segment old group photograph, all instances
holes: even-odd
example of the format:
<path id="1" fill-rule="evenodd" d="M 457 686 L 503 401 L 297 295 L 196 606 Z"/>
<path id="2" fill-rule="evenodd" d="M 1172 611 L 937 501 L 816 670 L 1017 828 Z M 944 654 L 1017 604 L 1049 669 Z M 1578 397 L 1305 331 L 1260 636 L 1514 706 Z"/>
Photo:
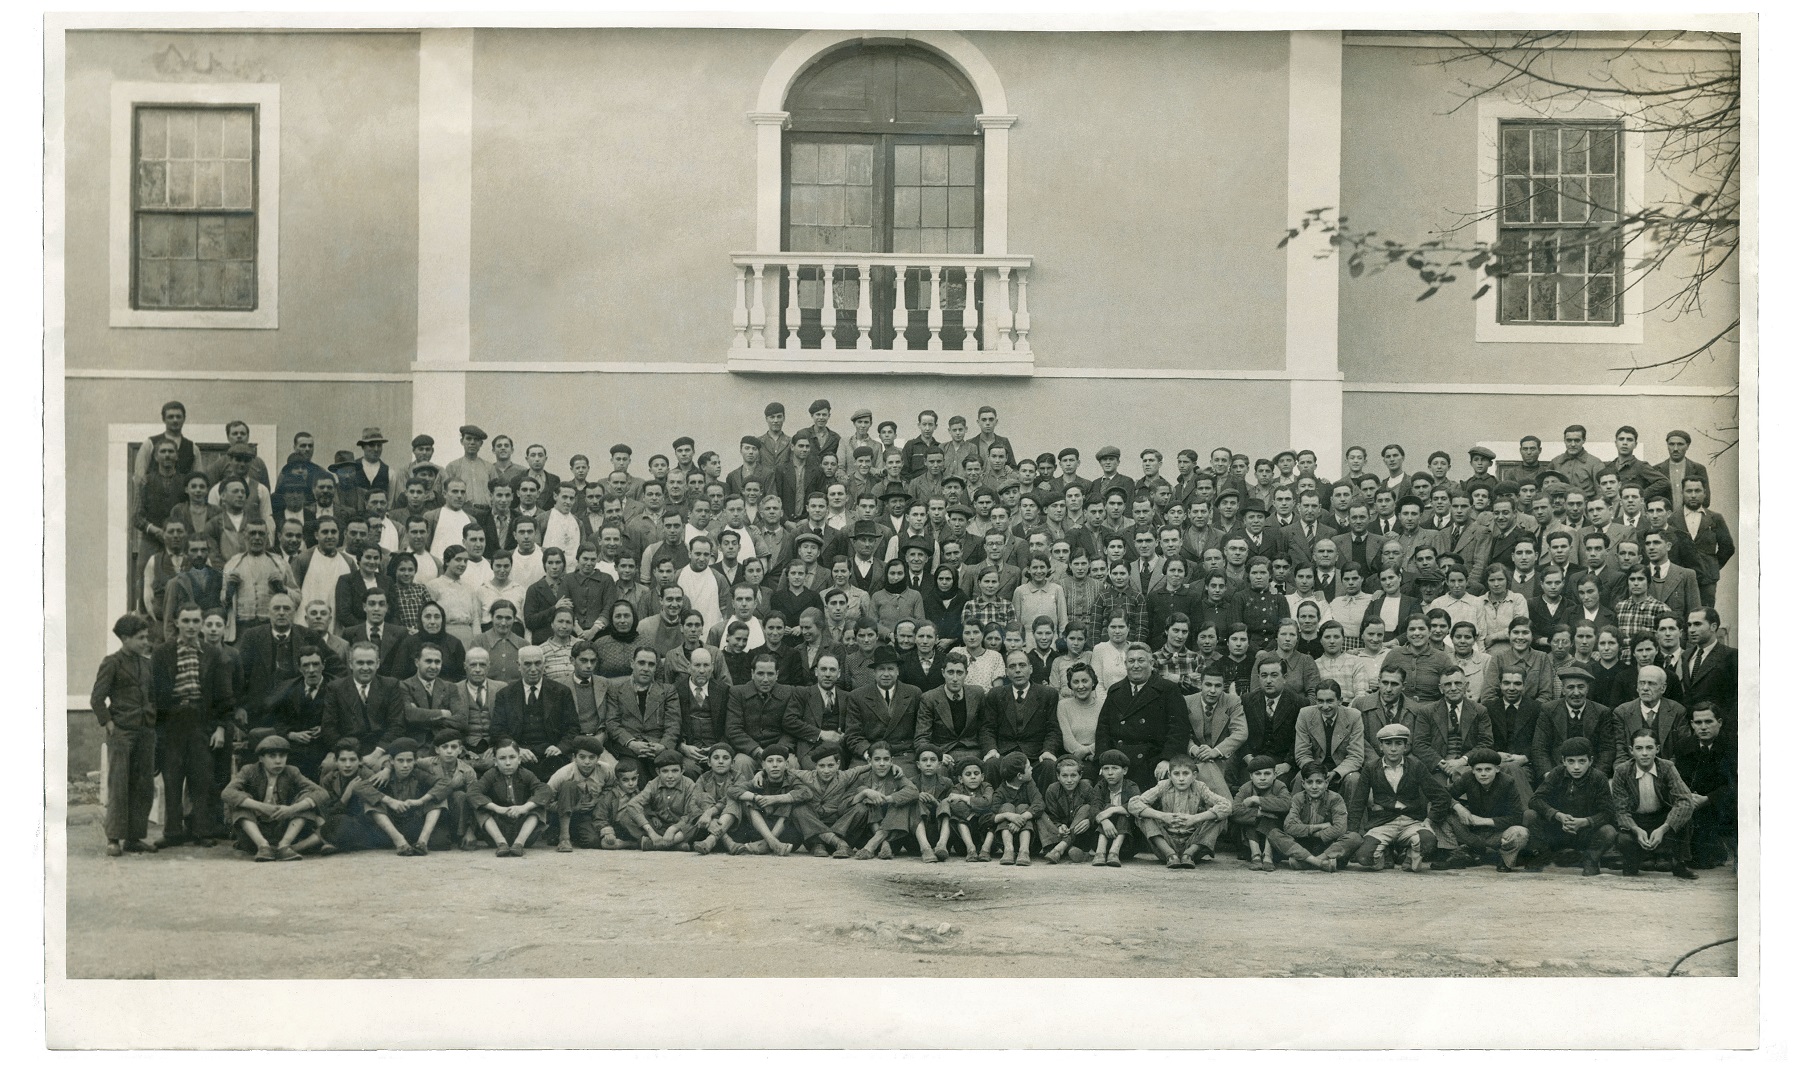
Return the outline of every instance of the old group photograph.
<path id="1" fill-rule="evenodd" d="M 1739 1047 L 1756 1043 L 1759 1008 L 1759 532 L 1754 245 L 1739 246 L 1757 195 L 1756 18 L 1420 19 L 1057 24 L 1051 19 L 144 15 L 46 17 L 46 1015 L 53 1047 L 1062 1047 Z M 618 1018 L 519 1031 L 588 991 L 620 1000 Z M 419 979 L 457 984 L 414 1018 L 367 1007 Z M 1389 1027 L 1299 1014 L 1328 981 Z M 1161 1021 L 1176 993 L 1269 993 Z M 1383 991 L 1456 1002 L 1401 1030 L 1407 1003 L 1373 1011 Z M 787 1007 L 765 980 L 806 985 Z"/>

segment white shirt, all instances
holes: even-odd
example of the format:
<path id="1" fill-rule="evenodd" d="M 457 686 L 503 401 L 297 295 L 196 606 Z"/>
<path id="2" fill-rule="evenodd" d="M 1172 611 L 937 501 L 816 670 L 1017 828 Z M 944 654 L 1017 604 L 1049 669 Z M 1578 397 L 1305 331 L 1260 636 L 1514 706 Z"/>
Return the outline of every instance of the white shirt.
<path id="1" fill-rule="evenodd" d="M 573 567 L 581 541 L 580 525 L 573 513 L 566 513 L 553 509 L 546 514 L 543 520 L 545 531 L 542 541 L 542 547 L 556 547 L 564 550 L 565 560 Z"/>
<path id="2" fill-rule="evenodd" d="M 543 564 L 541 547 L 534 546 L 529 554 L 515 547 L 513 551 L 513 565 L 512 579 L 527 588 L 545 575 Z"/>
<path id="3" fill-rule="evenodd" d="M 474 519 L 465 511 L 452 509 L 446 506 L 440 510 L 430 548 L 433 555 L 441 559 L 445 550 L 451 546 L 459 546 L 463 544 L 463 529 L 468 525 L 474 523 Z"/>
<path id="4" fill-rule="evenodd" d="M 467 567 L 464 574 L 463 581 L 466 585 L 479 589 L 489 583 L 493 577 L 493 570 L 491 564 L 487 560 L 469 558 Z"/>
<path id="5" fill-rule="evenodd" d="M 689 565 L 679 570 L 676 581 L 688 598 L 690 606 L 702 614 L 707 632 L 724 619 L 720 608 L 719 587 L 716 574 L 709 568 L 697 572 Z"/>
<path id="6" fill-rule="evenodd" d="M 515 610 L 515 617 L 522 617 L 527 586 L 520 583 L 515 577 L 502 587 L 496 587 L 491 578 L 478 588 L 481 610 L 481 623 L 485 626 L 491 623 L 492 617 L 491 608 L 496 601 L 505 600 L 511 602 Z"/>

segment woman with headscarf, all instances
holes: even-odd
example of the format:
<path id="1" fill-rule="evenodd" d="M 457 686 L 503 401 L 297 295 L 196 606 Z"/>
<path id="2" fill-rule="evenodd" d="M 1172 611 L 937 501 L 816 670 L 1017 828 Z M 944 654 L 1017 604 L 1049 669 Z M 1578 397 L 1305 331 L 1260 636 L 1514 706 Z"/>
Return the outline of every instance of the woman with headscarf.
<path id="1" fill-rule="evenodd" d="M 898 559 L 888 561 L 885 567 L 885 583 L 871 594 L 871 607 L 880 632 L 889 635 L 901 621 L 924 617 L 924 608 L 921 593 L 909 586 L 906 564 Z"/>
<path id="2" fill-rule="evenodd" d="M 958 577 L 956 567 L 949 565 L 939 565 L 933 574 L 932 584 L 922 594 L 923 616 L 932 622 L 941 638 L 951 640 L 962 635 L 962 611 L 969 598 L 957 583 Z"/>
<path id="3" fill-rule="evenodd" d="M 452 682 L 461 682 L 464 678 L 464 662 L 465 646 L 461 640 L 446 629 L 446 615 L 442 606 L 436 600 L 427 600 L 420 610 L 420 630 L 396 644 L 380 671 L 385 675 L 398 679 L 410 678 L 416 671 L 416 664 L 419 652 L 424 645 L 430 644 L 439 648 L 443 656 L 442 679 Z"/>
<path id="4" fill-rule="evenodd" d="M 597 635 L 594 645 L 599 658 L 595 674 L 611 680 L 631 675 L 633 653 L 639 641 L 638 616 L 635 606 L 628 600 L 617 600 L 610 607 L 607 618 L 607 628 Z"/>

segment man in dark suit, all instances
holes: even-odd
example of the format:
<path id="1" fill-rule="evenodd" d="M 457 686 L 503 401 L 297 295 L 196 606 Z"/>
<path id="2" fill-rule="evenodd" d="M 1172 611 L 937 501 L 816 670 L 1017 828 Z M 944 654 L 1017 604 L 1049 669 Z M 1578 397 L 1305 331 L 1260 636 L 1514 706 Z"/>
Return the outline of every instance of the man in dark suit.
<path id="1" fill-rule="evenodd" d="M 1126 776 L 1140 787 L 1155 784 L 1157 767 L 1164 761 L 1186 751 L 1194 739 L 1187 706 L 1179 686 L 1155 673 L 1152 650 L 1144 643 L 1130 643 L 1125 652 L 1126 678 L 1110 686 L 1098 717 L 1095 734 L 1095 754 L 1118 749 L 1131 761 Z"/>
<path id="2" fill-rule="evenodd" d="M 491 734 L 494 738 L 509 737 L 527 754 L 526 764 L 540 779 L 545 781 L 570 758 L 573 739 L 578 734 L 573 695 L 565 685 L 545 677 L 545 655 L 541 646 L 522 647 L 519 653 L 520 680 L 508 684 L 495 698 Z"/>
<path id="3" fill-rule="evenodd" d="M 1679 620 L 1685 622 L 1691 610 L 1702 608 L 1697 576 L 1693 570 L 1673 563 L 1670 558 L 1672 544 L 1663 531 L 1650 531 L 1644 535 L 1642 542 L 1649 574 L 1649 592 L 1651 596 L 1669 606 Z"/>
<path id="4" fill-rule="evenodd" d="M 1478 748 L 1493 748 L 1495 740 L 1491 721 L 1483 706 L 1467 697 L 1467 681 L 1461 669 L 1441 674 L 1438 682 L 1444 697 L 1428 707 L 1426 713 L 1434 721 L 1438 737 L 1444 741 L 1444 752 L 1435 770 L 1449 785 L 1470 767 L 1465 755 Z"/>
<path id="5" fill-rule="evenodd" d="M 301 647 L 298 654 L 299 676 L 281 687 L 258 726 L 267 727 L 287 738 L 290 744 L 290 764 L 315 781 L 332 741 L 324 739 L 324 721 L 327 684 L 323 648 Z"/>
<path id="6" fill-rule="evenodd" d="M 808 735 L 818 743 L 843 747 L 848 738 L 853 704 L 850 690 L 842 685 L 843 655 L 836 650 L 827 646 L 818 657 L 807 682 L 796 689 L 801 718 L 807 728 Z M 804 764 L 809 768 L 813 765 L 810 757 Z"/>
<path id="7" fill-rule="evenodd" d="M 1285 780 L 1294 768 L 1294 745 L 1298 716 L 1303 705 L 1299 696 L 1286 688 L 1284 671 L 1279 656 L 1270 651 L 1258 655 L 1253 671 L 1257 685 L 1241 698 L 1249 736 L 1238 752 L 1237 772 L 1232 776 L 1234 785 L 1243 779 L 1243 761 L 1252 755 L 1264 755 L 1275 760 L 1277 777 Z"/>
<path id="8" fill-rule="evenodd" d="M 1638 729 L 1649 728 L 1654 734 L 1660 753 L 1671 754 L 1683 744 L 1688 730 L 1688 711 L 1683 705 L 1666 697 L 1668 677 L 1665 671 L 1655 665 L 1638 668 L 1636 684 L 1637 698 L 1616 707 L 1613 712 L 1621 740 L 1629 740 Z"/>
<path id="9" fill-rule="evenodd" d="M 1738 650 L 1719 641 L 1721 619 L 1716 609 L 1707 606 L 1691 610 L 1687 617 L 1688 652 L 1685 657 L 1683 680 L 1683 699 L 1689 708 L 1694 709 L 1704 702 L 1710 702 L 1730 731 L 1735 732 L 1738 685 Z"/>
<path id="10" fill-rule="evenodd" d="M 1379 566 L 1382 538 L 1369 532 L 1369 508 L 1366 504 L 1356 503 L 1349 508 L 1349 529 L 1333 537 L 1337 550 L 1337 561 L 1340 567 L 1354 563 L 1363 577 L 1372 577 Z"/>
<path id="11" fill-rule="evenodd" d="M 1586 698 L 1593 681 L 1593 675 L 1580 664 L 1572 664 L 1559 672 L 1563 696 L 1543 711 L 1538 719 L 1532 747 L 1532 763 L 1541 778 L 1559 762 L 1557 751 L 1564 741 L 1576 737 L 1586 738 L 1593 747 L 1595 770 L 1611 770 L 1623 753 L 1613 712 Z"/>
<path id="12" fill-rule="evenodd" d="M 1695 808 L 1690 825 L 1692 864 L 1696 869 L 1709 869 L 1727 862 L 1736 840 L 1736 796 L 1737 762 L 1735 746 L 1709 701 L 1703 701 L 1690 714 L 1690 731 L 1674 760 L 1676 768 L 1694 796 Z"/>
<path id="13" fill-rule="evenodd" d="M 336 625 L 341 629 L 363 623 L 366 594 L 375 591 L 387 592 L 389 586 L 388 579 L 382 570 L 382 552 L 379 546 L 363 547 L 356 559 L 356 568 L 337 578 L 334 600 Z"/>
<path id="14" fill-rule="evenodd" d="M 1687 454 L 1691 446 L 1691 439 L 1688 433 L 1682 430 L 1671 430 L 1665 440 L 1668 453 L 1667 459 L 1651 467 L 1676 494 L 1684 494 L 1685 481 L 1697 478 L 1702 488 L 1702 505 L 1710 505 L 1710 480 L 1708 470 L 1703 464 L 1688 459 Z"/>
<path id="15" fill-rule="evenodd" d="M 176 636 L 153 650 L 151 658 L 152 702 L 157 713 L 158 751 L 165 788 L 164 833 L 158 848 L 194 841 L 205 847 L 223 833 L 217 786 L 213 784 L 213 750 L 227 745 L 228 725 L 235 702 L 229 668 L 219 650 L 205 643 L 201 637 L 202 613 L 191 602 L 175 611 Z M 184 814 L 183 790 L 191 814 Z"/>
<path id="16" fill-rule="evenodd" d="M 604 722 L 606 747 L 618 760 L 634 756 L 641 763 L 654 764 L 655 757 L 663 751 L 675 749 L 680 739 L 681 726 L 680 701 L 675 688 L 655 680 L 660 658 L 653 648 L 641 647 L 633 653 L 630 677 L 610 682 L 605 699 Z"/>
<path id="17" fill-rule="evenodd" d="M 984 689 L 967 683 L 968 664 L 966 656 L 957 651 L 943 657 L 941 665 L 943 684 L 922 693 L 914 752 L 928 746 L 937 749 L 947 769 L 953 769 L 953 763 L 980 755 L 981 704 L 985 694 Z"/>
<path id="18" fill-rule="evenodd" d="M 368 642 L 376 646 L 378 663 L 384 675 L 397 677 L 407 671 L 406 667 L 395 668 L 390 663 L 393 653 L 408 635 L 405 629 L 389 620 L 391 605 L 386 591 L 371 591 L 365 594 L 363 620 L 361 624 L 343 628 L 339 633 L 347 643 Z"/>
<path id="19" fill-rule="evenodd" d="M 1006 683 L 997 682 L 981 699 L 979 732 L 985 772 L 991 784 L 1000 784 L 1001 761 L 1012 752 L 1022 753 L 1033 765 L 1033 777 L 1041 790 L 1055 777 L 1057 760 L 1061 749 L 1061 732 L 1056 716 L 1058 692 L 1047 685 L 1031 683 L 1031 662 L 1024 651 L 1012 651 L 1006 655 Z"/>
<path id="20" fill-rule="evenodd" d="M 238 700 L 253 720 L 263 715 L 284 693 L 288 684 L 300 677 L 299 652 L 307 646 L 318 649 L 324 662 L 327 677 L 334 678 L 343 675 L 343 663 L 325 644 L 322 637 L 305 627 L 294 623 L 296 607 L 294 596 L 278 592 L 268 600 L 269 622 L 249 628 L 239 637 L 238 650 L 244 675 L 244 693 Z"/>
<path id="21" fill-rule="evenodd" d="M 703 767 L 709 749 L 715 744 L 727 741 L 726 706 L 730 686 L 714 681 L 714 656 L 709 648 L 699 647 L 689 655 L 690 672 L 679 676 L 673 686 L 679 706 L 681 737 L 680 751 L 688 761 Z"/>
<path id="22" fill-rule="evenodd" d="M 1513 777 L 1525 799 L 1529 799 L 1532 783 L 1531 755 L 1538 721 L 1543 711 L 1535 699 L 1525 694 L 1525 670 L 1515 667 L 1501 671 L 1497 698 L 1485 705 L 1493 735 L 1493 747 L 1502 754 L 1502 770 Z M 1547 771 L 1539 770 L 1536 775 L 1540 777 Z"/>
<path id="23" fill-rule="evenodd" d="M 352 640 L 348 655 L 349 675 L 327 684 L 322 738 L 328 748 L 343 736 L 354 736 L 364 745 L 366 756 L 375 757 L 404 731 L 404 709 L 398 682 L 378 674 L 379 653 L 374 644 L 364 639 Z"/>
<path id="24" fill-rule="evenodd" d="M 1706 508 L 1709 494 L 1702 478 L 1689 475 L 1680 489 L 1682 508 L 1676 515 L 1671 526 L 1688 536 L 1698 563 L 1696 570 L 1702 603 L 1709 607 L 1714 606 L 1720 572 L 1735 554 L 1736 549 L 1729 527 L 1721 515 Z"/>
<path id="25" fill-rule="evenodd" d="M 462 691 L 453 683 L 441 677 L 445 654 L 434 645 L 419 648 L 414 674 L 400 681 L 404 722 L 409 736 L 428 742 L 437 731 L 448 728 L 464 733 L 468 725 Z"/>
<path id="26" fill-rule="evenodd" d="M 849 751 L 856 758 L 866 758 L 870 746 L 878 741 L 890 744 L 895 762 L 909 778 L 917 772 L 913 764 L 919 706 L 922 693 L 916 687 L 899 682 L 899 655 L 893 647 L 881 646 L 873 653 L 870 662 L 875 678 L 874 683 L 857 689 L 851 693 L 852 719 L 850 724 Z"/>
<path id="27" fill-rule="evenodd" d="M 748 780 L 760 765 L 765 749 L 779 744 L 792 750 L 799 759 L 815 741 L 817 730 L 808 727 L 801 715 L 801 703 L 795 687 L 778 684 L 777 659 L 766 652 L 754 657 L 750 683 L 731 686 L 727 700 L 726 715 L 727 738 L 737 753 L 734 765 L 741 777 Z"/>

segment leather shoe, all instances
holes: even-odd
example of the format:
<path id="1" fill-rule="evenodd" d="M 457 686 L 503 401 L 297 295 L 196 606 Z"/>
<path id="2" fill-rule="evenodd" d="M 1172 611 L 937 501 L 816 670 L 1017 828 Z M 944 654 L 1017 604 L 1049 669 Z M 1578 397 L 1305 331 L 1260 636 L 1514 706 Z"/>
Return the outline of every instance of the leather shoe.
<path id="1" fill-rule="evenodd" d="M 106 843 L 105 854 L 110 857 L 121 857 L 125 850 L 121 842 L 116 840 L 111 840 Z"/>
<path id="2" fill-rule="evenodd" d="M 153 854 L 157 852 L 157 848 L 153 843 L 143 840 L 128 842 L 125 846 L 125 851 L 132 853 L 140 853 Z"/>
<path id="3" fill-rule="evenodd" d="M 1672 866 L 1671 874 L 1676 878 L 1688 880 L 1697 880 L 1697 874 L 1685 864 L 1677 863 Z"/>
<path id="4" fill-rule="evenodd" d="M 1622 874 L 1627 877 L 1638 876 L 1641 872 L 1639 864 L 1634 862 L 1624 863 L 1622 870 Z"/>
<path id="5" fill-rule="evenodd" d="M 1582 876 L 1586 877 L 1597 876 L 1601 873 L 1600 867 L 1596 861 L 1589 860 L 1584 863 L 1582 870 Z M 1629 875 L 1635 871 L 1627 871 Z"/>

